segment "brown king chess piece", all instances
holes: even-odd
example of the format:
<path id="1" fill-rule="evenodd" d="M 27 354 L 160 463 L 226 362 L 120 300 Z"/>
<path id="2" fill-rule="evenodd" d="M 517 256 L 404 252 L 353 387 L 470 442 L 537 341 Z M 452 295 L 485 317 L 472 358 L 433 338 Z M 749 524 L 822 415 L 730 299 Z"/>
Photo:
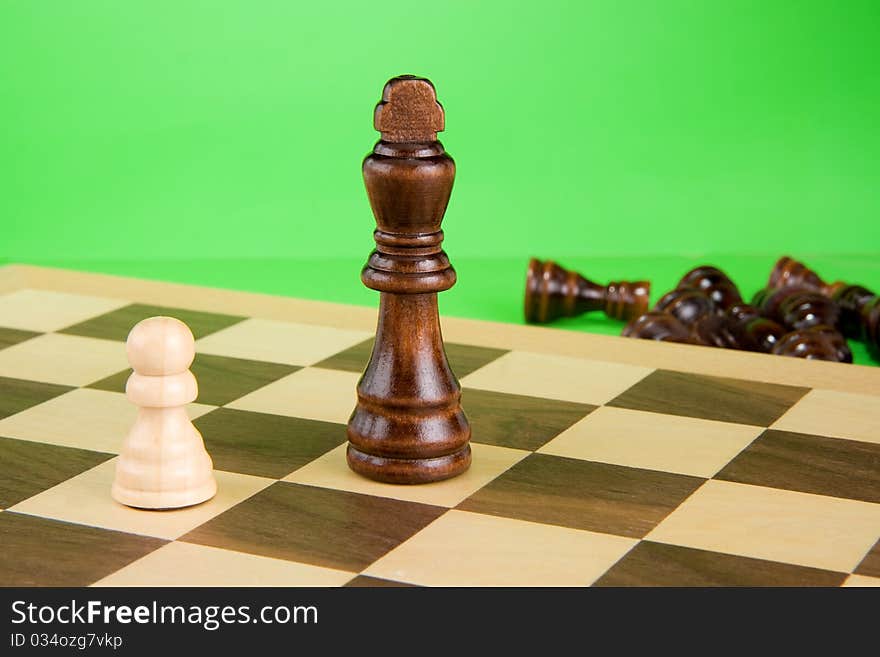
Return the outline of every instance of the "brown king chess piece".
<path id="1" fill-rule="evenodd" d="M 456 165 L 436 137 L 444 128 L 444 110 L 437 101 L 434 87 L 428 79 L 402 75 L 389 81 L 375 110 L 374 125 L 382 136 L 363 163 L 363 175 L 377 227 L 374 233 L 376 246 L 361 274 L 364 285 L 380 292 L 377 334 L 371 359 L 357 387 L 357 405 L 349 421 L 347 460 L 352 470 L 372 479 L 398 484 L 417 484 L 449 478 L 464 472 L 471 463 L 470 426 L 460 406 L 460 386 L 447 361 L 440 329 L 437 294 L 452 287 L 457 277 L 441 245 L 444 236 L 440 226 L 452 191 Z"/>
<path id="2" fill-rule="evenodd" d="M 630 321 L 647 311 L 651 284 L 645 281 L 631 282 L 626 281 L 612 282 L 605 286 L 592 282 L 576 272 L 565 269 L 553 261 L 541 261 L 533 257 L 528 264 L 524 308 L 526 322 L 546 323 L 562 317 L 575 317 L 587 312 L 602 310 L 610 318 Z"/>

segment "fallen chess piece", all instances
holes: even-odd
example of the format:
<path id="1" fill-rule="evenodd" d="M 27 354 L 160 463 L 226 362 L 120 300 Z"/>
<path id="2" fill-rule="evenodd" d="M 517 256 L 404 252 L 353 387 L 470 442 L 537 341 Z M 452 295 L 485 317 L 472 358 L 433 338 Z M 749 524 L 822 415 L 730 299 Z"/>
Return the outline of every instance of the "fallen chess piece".
<path id="1" fill-rule="evenodd" d="M 147 509 L 170 509 L 191 506 L 212 498 L 216 492 L 212 461 L 205 449 L 202 437 L 187 415 L 186 405 L 196 399 L 198 392 L 197 382 L 189 368 L 195 356 L 194 337 L 184 322 L 170 317 L 153 317 L 140 322 L 130 331 L 126 345 L 128 359 L 133 371 L 126 384 L 126 395 L 138 408 L 137 418 L 123 444 L 117 463 L 111 494 L 116 501 L 128 506 Z"/>
<path id="2" fill-rule="evenodd" d="M 701 291 L 709 297 L 720 310 L 726 310 L 732 306 L 744 302 L 737 287 L 725 273 L 716 267 L 708 265 L 702 265 L 691 270 L 684 275 L 675 289 L 694 288 Z"/>
<path id="3" fill-rule="evenodd" d="M 842 282 L 828 283 L 824 281 L 812 270 L 802 263 L 784 255 L 775 264 L 769 276 L 767 287 L 771 289 L 790 287 L 804 288 L 814 290 L 829 296 L 833 296 L 835 289 L 844 285 Z"/>
<path id="4" fill-rule="evenodd" d="M 831 327 L 821 325 L 817 325 L 804 329 L 796 330 L 786 334 L 774 345 L 771 354 L 821 360 L 850 363 L 852 362 L 852 353 L 844 338 L 838 331 Z"/>
<path id="5" fill-rule="evenodd" d="M 880 359 L 880 297 L 874 297 L 871 303 L 866 305 L 862 308 L 863 326 L 863 337 L 870 351 L 875 359 Z"/>
<path id="6" fill-rule="evenodd" d="M 864 287 L 841 282 L 827 283 L 805 265 L 784 256 L 776 262 L 766 287 L 754 295 L 751 304 L 745 303 L 738 288 L 724 272 L 714 266 L 702 265 L 687 272 L 673 289 L 658 300 L 653 309 L 630 317 L 621 334 L 628 337 L 749 351 L 794 357 L 851 363 L 853 358 L 845 337 L 862 337 L 875 358 L 880 358 L 880 297 Z M 530 262 L 526 296 L 526 318 L 530 321 L 547 321 L 556 317 L 577 314 L 579 302 L 588 310 L 601 309 L 602 288 L 551 262 L 542 263 L 534 259 Z M 591 306 L 587 307 L 582 297 L 590 299 Z"/>
<path id="7" fill-rule="evenodd" d="M 589 312 L 602 310 L 609 318 L 630 321 L 648 311 L 650 283 L 645 281 L 630 282 L 626 281 L 612 282 L 604 286 L 590 281 L 576 272 L 565 269 L 552 261 L 541 261 L 533 257 L 528 265 L 524 308 L 526 322 L 546 323 L 562 317 L 574 317 Z"/>
<path id="8" fill-rule="evenodd" d="M 837 328 L 840 317 L 840 308 L 834 300 L 815 290 L 791 286 L 777 289 L 766 288 L 756 293 L 751 303 L 760 310 L 762 315 L 781 324 L 791 330 L 797 330 L 822 325 Z"/>
<path id="9" fill-rule="evenodd" d="M 718 268 L 704 265 L 689 271 L 679 282 L 677 287 L 662 297 L 652 310 L 632 320 L 623 330 L 622 336 L 731 349 L 753 351 L 786 356 L 842 362 L 852 362 L 852 354 L 844 338 L 836 328 L 841 314 L 840 305 L 814 288 L 806 287 L 805 280 L 812 285 L 825 285 L 817 276 L 809 276 L 804 266 L 788 265 L 789 276 L 778 275 L 772 280 L 792 282 L 790 286 L 779 288 L 766 288 L 755 295 L 753 304 L 743 303 L 741 294 L 731 279 Z M 857 297 L 864 288 L 859 288 L 850 293 Z M 860 296 L 852 305 L 863 301 Z"/>
<path id="10" fill-rule="evenodd" d="M 672 314 L 659 311 L 649 311 L 634 319 L 625 326 L 621 334 L 625 337 L 648 339 L 659 341 L 695 344 L 689 328 Z"/>
<path id="11" fill-rule="evenodd" d="M 717 314 L 718 308 L 713 300 L 702 290 L 692 287 L 679 287 L 665 294 L 655 305 L 654 311 L 662 312 L 670 314 L 677 318 L 684 325 L 690 327 L 697 323 L 702 318 Z"/>
<path id="12" fill-rule="evenodd" d="M 799 287 L 817 292 L 834 301 L 838 305 L 839 315 L 835 327 L 846 337 L 863 340 L 874 358 L 880 359 L 880 297 L 874 292 L 862 286 L 839 281 L 831 283 L 824 281 L 818 274 L 803 263 L 786 256 L 777 261 L 770 274 L 767 288 Z"/>
<path id="13" fill-rule="evenodd" d="M 751 305 L 742 303 L 730 307 L 725 314 L 725 323 L 727 332 L 732 342 L 731 346 L 736 349 L 768 353 L 772 351 L 777 342 L 787 331 L 784 326 L 772 320 L 762 316 L 757 308 Z"/>
<path id="14" fill-rule="evenodd" d="M 787 331 L 785 327 L 771 320 L 761 316 L 757 308 L 747 304 L 736 304 L 720 315 L 702 317 L 693 327 L 692 332 L 698 343 L 716 347 L 770 353 L 776 343 Z"/>
<path id="15" fill-rule="evenodd" d="M 845 336 L 853 338 L 862 338 L 876 349 L 880 348 L 880 342 L 878 342 L 877 328 L 880 315 L 877 311 L 880 306 L 879 297 L 871 291 L 859 285 L 844 285 L 835 290 L 833 298 L 839 305 L 840 313 L 839 328 Z"/>
<path id="16" fill-rule="evenodd" d="M 681 278 L 676 287 L 658 300 L 653 310 L 633 319 L 623 330 L 622 336 L 727 348 L 740 348 L 727 329 L 730 321 L 725 315 L 726 310 L 742 302 L 741 294 L 730 278 L 718 268 L 706 264 L 689 271 Z"/>

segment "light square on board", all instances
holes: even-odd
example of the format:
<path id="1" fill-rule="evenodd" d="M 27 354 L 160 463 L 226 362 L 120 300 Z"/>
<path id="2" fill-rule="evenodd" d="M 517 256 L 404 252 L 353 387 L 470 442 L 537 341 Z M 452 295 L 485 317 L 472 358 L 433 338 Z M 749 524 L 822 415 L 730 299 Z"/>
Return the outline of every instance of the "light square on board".
<path id="1" fill-rule="evenodd" d="M 841 572 L 852 572 L 880 535 L 880 505 L 870 503 L 722 481 L 709 480 L 646 536 L 653 541 Z"/>
<path id="2" fill-rule="evenodd" d="M 285 481 L 303 484 L 441 506 L 453 507 L 529 454 L 525 451 L 472 443 L 473 462 L 470 468 L 461 475 L 447 480 L 414 486 L 403 486 L 373 481 L 351 471 L 346 462 L 346 444 L 342 445 L 284 478 Z"/>
<path id="3" fill-rule="evenodd" d="M 110 495 L 117 459 L 114 458 L 61 483 L 10 508 L 11 511 L 58 520 L 118 531 L 173 540 L 241 502 L 271 484 L 273 480 L 243 474 L 215 471 L 218 491 L 216 496 L 203 504 L 181 509 L 154 511 L 130 508 L 116 502 Z"/>
<path id="4" fill-rule="evenodd" d="M 270 384 L 228 404 L 227 408 L 291 416 L 314 420 L 346 424 L 356 404 L 356 388 L 360 375 L 350 372 L 307 367 Z"/>
<path id="5" fill-rule="evenodd" d="M 278 482 L 183 536 L 183 541 L 337 569 L 358 572 L 411 536 L 445 512 L 445 508 L 349 492 L 283 482 Z"/>
<path id="6" fill-rule="evenodd" d="M 67 293 L 42 290 L 24 289 L 0 296 L 0 325 L 6 327 L 41 332 L 49 332 L 58 330 L 77 322 L 114 310 L 128 304 L 125 300 L 114 299 Z"/>
<path id="7" fill-rule="evenodd" d="M 587 404 L 600 405 L 612 399 L 648 375 L 652 370 L 648 368 L 602 361 L 520 351 L 511 351 L 461 379 L 461 385 L 465 387 Z"/>
<path id="8" fill-rule="evenodd" d="M 67 335 L 49 333 L 0 350 L 0 376 L 73 386 L 82 386 L 117 372 L 128 366 L 124 345 L 111 341 Z"/>
<path id="9" fill-rule="evenodd" d="M 0 578 L 0 586 L 8 587 L 43 586 L 86 586 L 162 546 L 165 542 L 159 539 L 25 515 L 7 511 L 0 514 Z"/>
<path id="10" fill-rule="evenodd" d="M 137 407 L 129 401 L 124 394 L 83 388 L 71 391 L 15 414 L 0 420 L 0 435 L 19 439 L 117 454 L 137 415 Z M 198 404 L 189 404 L 186 409 L 191 419 L 208 412 L 215 407 Z"/>
<path id="11" fill-rule="evenodd" d="M 772 425 L 774 429 L 870 442 L 880 443 L 880 396 L 849 393 L 814 388 Z"/>
<path id="12" fill-rule="evenodd" d="M 880 587 L 880 578 L 871 577 L 855 574 L 848 577 L 842 586 L 849 588 Z"/>
<path id="13" fill-rule="evenodd" d="M 626 553 L 635 544 L 635 540 L 617 536 L 453 510 L 447 513 L 366 569 L 364 573 L 371 576 L 431 586 L 585 586 L 590 584 Z"/>
<path id="14" fill-rule="evenodd" d="M 93 585 L 118 587 L 135 586 L 161 587 L 166 586 L 234 587 L 245 586 L 259 587 L 278 586 L 341 586 L 352 578 L 352 572 L 338 570 L 184 542 L 171 542 L 98 581 Z"/>
<path id="15" fill-rule="evenodd" d="M 196 347 L 198 352 L 222 356 L 303 366 L 312 365 L 369 338 L 370 332 L 252 318 L 197 340 Z"/>
<path id="16" fill-rule="evenodd" d="M 759 427 L 603 406 L 590 414 L 541 448 L 540 453 L 708 478 L 712 476 L 733 458 L 764 430 Z"/>

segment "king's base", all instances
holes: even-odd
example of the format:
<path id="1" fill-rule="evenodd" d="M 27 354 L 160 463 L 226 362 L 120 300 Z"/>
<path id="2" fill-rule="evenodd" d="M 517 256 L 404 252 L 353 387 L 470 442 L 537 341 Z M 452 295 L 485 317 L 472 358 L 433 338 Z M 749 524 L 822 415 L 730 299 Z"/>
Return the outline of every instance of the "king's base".
<path id="1" fill-rule="evenodd" d="M 363 476 L 381 482 L 397 484 L 418 484 L 434 482 L 454 477 L 466 471 L 471 463 L 471 446 L 467 444 L 456 452 L 438 457 L 423 459 L 402 459 L 385 457 L 368 454 L 349 444 L 347 451 L 347 461 L 350 468 Z"/>

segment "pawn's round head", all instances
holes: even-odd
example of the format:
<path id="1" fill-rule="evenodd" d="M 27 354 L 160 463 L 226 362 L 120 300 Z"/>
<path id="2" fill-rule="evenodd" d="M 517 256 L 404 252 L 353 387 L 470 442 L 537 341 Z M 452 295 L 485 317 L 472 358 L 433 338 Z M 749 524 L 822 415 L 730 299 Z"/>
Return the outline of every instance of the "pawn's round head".
<path id="1" fill-rule="evenodd" d="M 143 375 L 154 376 L 176 374 L 186 371 L 192 363 L 195 355 L 194 337 L 187 325 L 172 317 L 158 316 L 143 320 L 133 327 L 127 338 L 126 347 L 129 362 L 134 371 Z"/>

